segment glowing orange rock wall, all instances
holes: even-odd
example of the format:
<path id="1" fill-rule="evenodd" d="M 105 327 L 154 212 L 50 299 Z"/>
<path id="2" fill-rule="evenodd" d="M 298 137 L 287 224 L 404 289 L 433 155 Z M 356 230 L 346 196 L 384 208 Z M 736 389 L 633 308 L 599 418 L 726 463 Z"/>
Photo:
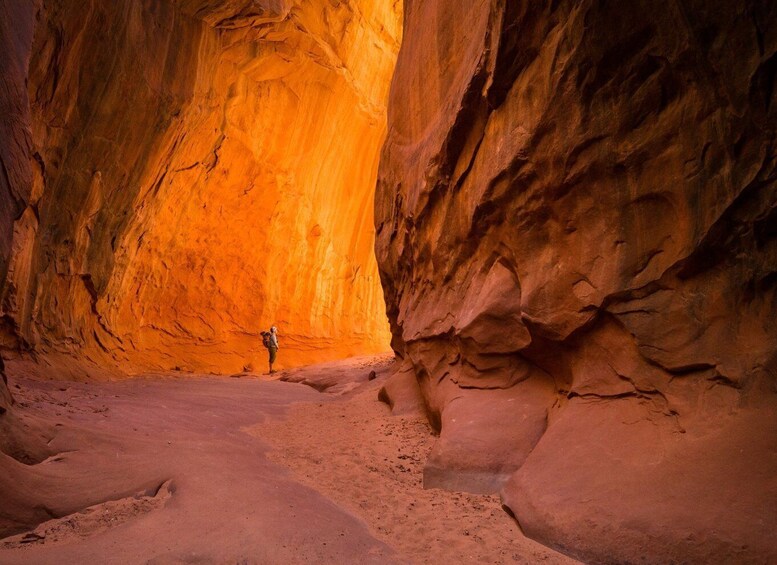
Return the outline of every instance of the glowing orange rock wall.
<path id="1" fill-rule="evenodd" d="M 374 254 L 373 193 L 380 147 L 385 136 L 385 102 L 401 33 L 400 6 L 356 0 L 335 3 L 180 0 L 157 2 L 91 0 L 78 4 L 49 0 L 29 6 L 37 15 L 28 80 L 32 148 L 17 154 L 18 161 L 30 163 L 31 202 L 16 222 L 4 305 L 8 335 L 39 351 L 69 353 L 101 363 L 136 369 L 179 367 L 186 370 L 235 371 L 247 364 L 265 367 L 259 331 L 277 323 L 282 346 L 281 366 L 387 349 L 388 329 Z"/>

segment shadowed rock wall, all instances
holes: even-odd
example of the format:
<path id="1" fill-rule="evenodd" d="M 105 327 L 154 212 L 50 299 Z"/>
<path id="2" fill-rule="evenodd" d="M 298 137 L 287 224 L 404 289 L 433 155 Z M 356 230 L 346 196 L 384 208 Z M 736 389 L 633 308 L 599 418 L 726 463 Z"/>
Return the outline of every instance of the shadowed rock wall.
<path id="1" fill-rule="evenodd" d="M 673 561 L 777 560 L 777 293 L 777 173 L 775 156 L 777 45 L 777 13 L 772 2 L 569 2 L 406 0 L 404 37 L 389 101 L 389 131 L 381 162 L 376 200 L 377 252 L 396 351 L 415 372 L 431 420 L 442 432 L 425 470 L 426 485 L 501 494 L 527 535 L 589 561 Z"/>
<path id="2" fill-rule="evenodd" d="M 55 355 L 59 353 L 123 368 L 235 371 L 250 363 L 263 368 L 265 355 L 258 333 L 274 323 L 280 327 L 283 366 L 386 349 L 389 337 L 373 248 L 372 194 L 380 146 L 385 136 L 385 105 L 400 34 L 400 6 L 358 0 L 337 2 L 167 0 L 163 1 L 47 0 L 16 3 L 15 10 L 34 13 L 34 36 L 15 40 L 20 54 L 11 73 L 3 75 L 21 134 L 2 144 L 7 173 L 2 188 L 9 196 L 0 212 L 14 232 L 0 236 L 0 246 L 13 247 L 3 299 L 6 345 Z M 2 24 L 14 28 L 19 18 L 11 13 Z"/>
<path id="3" fill-rule="evenodd" d="M 3 55 L 0 59 L 0 115 L 0 165 L 0 278 L 5 279 L 8 269 L 14 232 L 14 220 L 19 217 L 28 202 L 31 185 L 31 173 L 28 160 L 17 158 L 30 152 L 31 144 L 30 134 L 26 126 L 29 122 L 29 107 L 25 87 L 30 45 L 32 41 L 34 6 L 2 3 L 0 7 L 0 51 Z M 13 398 L 8 388 L 3 364 L 0 361 L 0 436 L 0 451 L 7 452 L 7 442 L 12 424 L 8 413 L 13 403 Z"/>

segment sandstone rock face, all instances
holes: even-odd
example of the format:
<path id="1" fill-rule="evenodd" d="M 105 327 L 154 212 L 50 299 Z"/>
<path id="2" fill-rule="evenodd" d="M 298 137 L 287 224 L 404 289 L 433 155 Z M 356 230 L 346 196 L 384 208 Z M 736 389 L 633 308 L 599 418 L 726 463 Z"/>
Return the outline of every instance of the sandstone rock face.
<path id="1" fill-rule="evenodd" d="M 0 159 L 0 279 L 4 279 L 8 271 L 14 232 L 14 221 L 23 212 L 30 197 L 32 181 L 29 159 L 18 157 L 29 155 L 32 147 L 28 126 L 30 111 L 25 87 L 29 57 L 29 46 L 32 42 L 33 28 L 33 4 L 25 5 L 2 3 L 0 7 L 0 53 L 0 93 Z M 13 398 L 8 388 L 4 365 L 0 358 L 0 437 L 0 451 L 7 452 L 8 438 L 15 434 L 17 427 L 13 419 L 8 413 L 13 403 Z"/>
<path id="2" fill-rule="evenodd" d="M 8 411 L 13 403 L 13 398 L 7 386 L 7 377 L 5 373 L 4 367 L 0 361 L 2 368 L 0 375 L 0 416 L 5 415 Z"/>
<path id="3" fill-rule="evenodd" d="M 13 14 L 3 13 L 3 24 L 19 35 L 2 39 L 14 43 L 16 59 L 3 60 L 3 79 L 11 111 L 1 145 L 6 174 L 2 179 L 0 250 L 10 249 L 3 304 L 6 343 L 52 354 L 73 354 L 99 364 L 139 369 L 155 368 L 233 372 L 247 365 L 266 366 L 259 331 L 278 324 L 282 347 L 281 366 L 388 349 L 389 333 L 374 253 L 372 205 L 379 150 L 385 136 L 385 105 L 401 32 L 400 6 L 361 0 L 315 3 L 287 0 L 167 0 L 159 2 L 88 0 L 77 5 L 59 0 L 13 2 Z"/>
<path id="4" fill-rule="evenodd" d="M 427 468 L 427 484 L 479 491 L 499 491 L 527 535 L 593 562 L 750 561 L 777 560 L 777 313 L 777 167 L 775 143 L 777 124 L 777 13 L 772 2 L 534 2 L 406 0 L 403 42 L 389 100 L 389 131 L 380 166 L 376 204 L 378 262 L 386 293 L 394 349 L 416 372 L 428 413 L 442 435 Z"/>

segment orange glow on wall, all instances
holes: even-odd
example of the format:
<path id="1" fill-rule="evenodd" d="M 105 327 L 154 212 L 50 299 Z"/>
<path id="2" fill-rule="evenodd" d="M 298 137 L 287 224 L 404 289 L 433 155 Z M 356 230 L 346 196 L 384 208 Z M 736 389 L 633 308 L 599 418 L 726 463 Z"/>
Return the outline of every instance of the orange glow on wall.
<path id="1" fill-rule="evenodd" d="M 259 332 L 277 324 L 281 342 L 280 367 L 389 350 L 389 332 L 374 253 L 373 197 L 380 149 L 386 134 L 386 101 L 401 34 L 401 6 L 367 1 L 318 5 L 302 2 L 271 9 L 262 16 L 243 16 L 227 3 L 183 0 L 149 7 L 130 2 L 98 2 L 84 15 L 48 6 L 42 12 L 62 37 L 55 41 L 44 24 L 37 27 L 29 80 L 34 142 L 43 163 L 40 193 L 30 202 L 40 210 L 40 221 L 18 226 L 14 243 L 23 262 L 8 277 L 21 339 L 41 351 L 69 353 L 134 371 L 160 369 L 225 372 L 267 367 Z M 32 322 L 21 328 L 26 311 Z"/>

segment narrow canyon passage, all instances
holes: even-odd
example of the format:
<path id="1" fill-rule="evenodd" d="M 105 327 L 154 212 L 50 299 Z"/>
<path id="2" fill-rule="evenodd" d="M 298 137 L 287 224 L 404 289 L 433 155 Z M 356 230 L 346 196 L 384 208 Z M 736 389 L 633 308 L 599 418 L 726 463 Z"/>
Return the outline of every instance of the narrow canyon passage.
<path id="1" fill-rule="evenodd" d="M 0 562 L 235 563 L 537 563 L 773 563 L 777 555 L 777 4 L 768 0 L 552 0 L 0 0 L 0 537 Z M 278 326 L 278 373 L 266 374 L 268 355 L 259 332 Z"/>

